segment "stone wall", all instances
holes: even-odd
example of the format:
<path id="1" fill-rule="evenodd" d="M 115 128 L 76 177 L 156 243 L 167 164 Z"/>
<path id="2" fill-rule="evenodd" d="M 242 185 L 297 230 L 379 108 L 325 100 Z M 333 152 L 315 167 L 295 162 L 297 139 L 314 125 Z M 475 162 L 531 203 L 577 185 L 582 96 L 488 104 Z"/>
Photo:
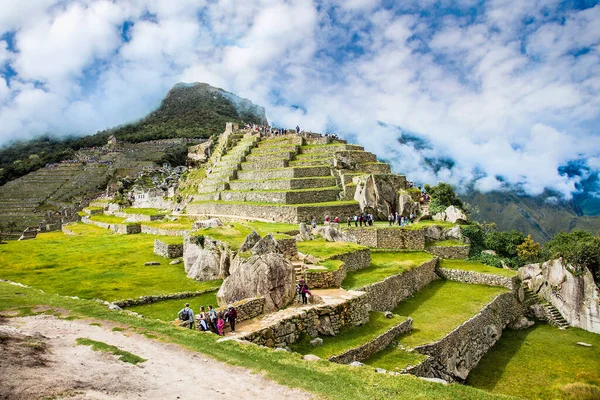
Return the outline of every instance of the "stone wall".
<path id="1" fill-rule="evenodd" d="M 296 178 L 259 181 L 252 180 L 248 181 L 230 181 L 229 186 L 231 190 L 283 190 L 306 189 L 311 188 L 336 186 L 336 181 L 334 177 L 316 177 L 312 178 Z"/>
<path id="2" fill-rule="evenodd" d="M 263 314 L 264 313 L 265 297 L 258 297 L 256 298 L 246 299 L 236 302 L 232 304 L 235 308 L 238 315 L 236 321 L 238 323 L 254 318 Z M 227 305 L 216 309 L 217 312 L 225 312 L 227 309 Z"/>
<path id="3" fill-rule="evenodd" d="M 124 308 L 136 305 L 141 305 L 153 303 L 166 300 L 179 299 L 183 299 L 195 297 L 216 290 L 202 290 L 204 291 L 174 293 L 170 294 L 158 295 L 143 296 L 133 299 L 120 300 L 112 303 L 122 308 Z"/>
<path id="4" fill-rule="evenodd" d="M 315 289 L 326 288 L 339 288 L 341 284 L 346 277 L 347 273 L 346 265 L 343 262 L 338 269 L 334 271 L 313 271 L 315 272 L 306 271 L 304 275 L 309 288 Z"/>
<path id="5" fill-rule="evenodd" d="M 273 169 L 251 170 L 238 171 L 237 178 L 240 180 L 263 180 L 272 179 L 297 178 L 327 176 L 331 175 L 331 171 L 329 167 L 325 166 L 315 166 L 311 167 L 297 167 L 281 169 Z"/>
<path id="6" fill-rule="evenodd" d="M 287 238 L 279 238 L 281 239 L 277 239 L 277 242 L 279 250 L 283 253 L 284 257 L 289 258 L 291 258 L 295 257 L 298 253 L 296 242 L 295 238 L 285 239 Z"/>
<path id="7" fill-rule="evenodd" d="M 191 231 L 187 230 L 180 230 L 160 228 L 141 224 L 141 233 L 156 235 L 167 236 L 178 236 L 183 237 Z"/>
<path id="8" fill-rule="evenodd" d="M 370 249 L 360 249 L 352 252 L 340 254 L 332 257 L 332 259 L 340 260 L 345 264 L 347 271 L 355 271 L 360 269 L 369 267 L 371 262 L 370 253 Z"/>
<path id="9" fill-rule="evenodd" d="M 95 225 L 105 229 L 111 230 L 118 234 L 134 234 L 141 233 L 141 228 L 140 224 L 135 223 L 121 224 L 112 224 L 96 221 L 91 220 L 88 218 L 82 218 L 83 223 Z"/>
<path id="10" fill-rule="evenodd" d="M 224 191 L 220 193 L 220 199 L 225 201 L 274 203 L 289 204 L 295 204 L 316 203 L 333 201 L 337 200 L 338 194 L 341 192 L 339 188 L 328 189 L 324 189 L 292 191 Z M 197 195 L 196 198 L 204 200 L 211 199 L 219 200 L 216 194 L 207 194 L 205 195 Z"/>
<path id="11" fill-rule="evenodd" d="M 391 227 L 393 228 L 354 227 L 342 229 L 355 236 L 359 244 L 370 247 L 392 249 L 425 250 L 425 234 L 423 230 L 413 230 Z"/>
<path id="12" fill-rule="evenodd" d="M 409 297 L 426 286 L 438 277 L 435 272 L 437 263 L 437 259 L 432 259 L 417 267 L 403 273 L 391 276 L 382 281 L 361 288 L 356 290 L 367 292 L 368 302 L 371 306 L 372 310 L 381 311 L 389 311 L 395 308 L 400 302 Z"/>
<path id="13" fill-rule="evenodd" d="M 142 214 L 126 213 L 118 211 L 111 213 L 106 213 L 123 218 L 126 218 L 132 222 L 143 222 L 160 220 L 164 219 L 165 215 L 160 214 L 156 215 L 148 215 Z"/>
<path id="14" fill-rule="evenodd" d="M 470 372 L 487 352 L 499 339 L 505 326 L 512 321 L 522 316 L 520 306 L 513 292 L 509 292 L 499 295 L 476 315 L 455 329 L 443 338 L 436 342 L 415 348 L 416 352 L 430 356 L 420 364 L 405 371 L 420 376 L 440 378 L 450 382 L 464 382 Z"/>
<path id="15" fill-rule="evenodd" d="M 385 332 L 374 339 L 356 348 L 348 350 L 342 354 L 329 358 L 329 361 L 344 364 L 349 364 L 354 361 L 362 361 L 367 359 L 376 353 L 384 349 L 397 337 L 412 330 L 412 319 L 409 317 L 408 319 Z"/>
<path id="16" fill-rule="evenodd" d="M 332 336 L 338 334 L 343 327 L 361 325 L 368 322 L 369 314 L 366 295 L 361 293 L 341 303 L 334 305 L 321 305 L 306 309 L 299 309 L 297 313 L 281 320 L 274 322 L 269 326 L 249 334 L 241 338 L 257 344 L 272 347 L 286 346 L 296 342 L 304 334 L 313 338 L 322 335 Z"/>
<path id="17" fill-rule="evenodd" d="M 458 282 L 474 284 L 481 284 L 495 286 L 502 286 L 512 290 L 519 287 L 519 279 L 517 276 L 511 277 L 506 277 L 497 275 L 481 273 L 479 272 L 454 269 L 442 268 L 438 266 L 436 269 L 437 274 L 444 279 Z"/>
<path id="18" fill-rule="evenodd" d="M 180 244 L 172 244 L 166 243 L 158 239 L 154 239 L 154 254 L 167 258 L 175 258 L 183 256 L 183 242 Z"/>
<path id="19" fill-rule="evenodd" d="M 470 249 L 470 245 L 465 245 L 463 246 L 431 246 L 427 247 L 427 251 L 430 252 L 440 258 L 447 259 L 465 259 L 468 257 Z"/>

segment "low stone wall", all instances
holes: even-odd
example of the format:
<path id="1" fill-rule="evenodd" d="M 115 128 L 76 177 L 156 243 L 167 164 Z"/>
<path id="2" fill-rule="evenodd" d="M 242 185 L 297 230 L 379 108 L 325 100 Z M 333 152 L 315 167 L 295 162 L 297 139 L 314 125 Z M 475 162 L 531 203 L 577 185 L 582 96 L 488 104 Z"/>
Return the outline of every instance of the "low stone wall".
<path id="1" fill-rule="evenodd" d="M 180 244 L 172 244 L 166 243 L 158 239 L 154 239 L 154 254 L 164 257 L 169 258 L 175 258 L 183 256 L 183 242 Z"/>
<path id="2" fill-rule="evenodd" d="M 191 230 L 183 230 L 167 229 L 149 226 L 147 225 L 141 224 L 141 233 L 156 235 L 167 236 L 178 236 L 183 237 Z"/>
<path id="3" fill-rule="evenodd" d="M 319 166 L 314 167 L 297 167 L 282 169 L 268 169 L 250 170 L 239 171 L 236 177 L 240 180 L 265 180 L 270 179 L 293 178 L 328 176 L 331 175 L 331 171 L 329 167 Z"/>
<path id="4" fill-rule="evenodd" d="M 83 223 L 95 225 L 105 229 L 111 230 L 118 234 L 136 234 L 141 233 L 141 225 L 136 223 L 120 224 L 112 224 L 96 221 L 91 220 L 87 218 L 82 218 Z"/>
<path id="5" fill-rule="evenodd" d="M 391 276 L 382 281 L 363 287 L 357 290 L 366 292 L 368 297 L 368 302 L 371 306 L 372 310 L 381 311 L 389 311 L 395 308 L 400 302 L 409 297 L 426 286 L 434 280 L 438 278 L 436 272 L 437 259 L 432 259 L 413 269 L 400 274 Z"/>
<path id="6" fill-rule="evenodd" d="M 293 238 L 289 238 L 291 239 L 277 239 L 278 248 L 279 248 L 282 253 L 283 253 L 284 257 L 289 258 L 295 257 L 298 253 L 296 242 L 297 241 Z"/>
<path id="7" fill-rule="evenodd" d="M 487 352 L 499 339 L 506 325 L 521 316 L 521 308 L 513 292 L 509 292 L 499 295 L 476 315 L 455 329 L 443 338 L 436 342 L 415 348 L 416 352 L 430 356 L 420 364 L 405 371 L 406 372 L 420 376 L 440 378 L 450 382 L 464 382 L 470 372 Z"/>
<path id="8" fill-rule="evenodd" d="M 345 264 L 347 271 L 355 271 L 360 269 L 369 267 L 371 262 L 370 253 L 370 249 L 362 249 L 351 252 L 340 254 L 331 258 L 333 259 L 340 260 Z"/>
<path id="9" fill-rule="evenodd" d="M 304 189 L 322 187 L 329 187 L 337 185 L 334 177 L 316 177 L 314 178 L 302 178 L 300 179 L 296 178 L 259 181 L 232 181 L 228 183 L 231 190 L 285 190 Z"/>
<path id="10" fill-rule="evenodd" d="M 220 199 L 224 201 L 234 201 L 239 202 L 241 201 L 254 202 L 292 204 L 314 203 L 336 201 L 340 190 L 337 188 L 333 189 L 320 189 L 305 191 L 276 191 L 272 192 L 266 191 L 225 191 L 220 193 Z M 209 194 L 204 196 L 198 195 L 195 198 L 207 200 L 207 196 L 214 196 L 209 199 L 215 198 L 217 196 Z"/>
<path id="11" fill-rule="evenodd" d="M 376 353 L 384 349 L 397 337 L 412 330 L 412 320 L 410 317 L 406 320 L 399 324 L 372 340 L 356 348 L 347 351 L 339 355 L 329 358 L 329 361 L 344 364 L 348 364 L 354 361 L 362 361 L 367 359 Z"/>
<path id="12" fill-rule="evenodd" d="M 76 233 L 71 230 L 70 230 L 68 225 L 63 225 L 62 224 L 61 229 L 63 233 L 63 234 L 68 235 L 76 235 Z"/>
<path id="13" fill-rule="evenodd" d="M 313 289 L 328 288 L 339 288 L 341 284 L 346 277 L 347 273 L 346 265 L 343 262 L 338 269 L 334 271 L 325 271 L 305 272 L 305 279 L 309 287 Z"/>
<path id="14" fill-rule="evenodd" d="M 111 213 L 112 215 L 117 216 L 122 218 L 126 218 L 133 222 L 144 222 L 160 220 L 164 219 L 165 215 L 148 215 L 142 214 L 126 213 L 118 211 Z"/>
<path id="15" fill-rule="evenodd" d="M 511 277 L 507 277 L 490 274 L 481 273 L 473 271 L 469 271 L 454 269 L 442 268 L 438 266 L 436 269 L 436 273 L 443 279 L 465 283 L 476 284 L 481 284 L 495 286 L 502 286 L 512 290 L 519 287 L 518 278 L 517 276 Z"/>
<path id="16" fill-rule="evenodd" d="M 359 293 L 354 297 L 336 305 L 322 305 L 300 311 L 296 314 L 284 319 L 275 322 L 271 325 L 260 330 L 251 333 L 241 338 L 260 345 L 264 345 L 269 347 L 284 346 L 294 343 L 304 334 L 313 338 L 322 335 L 337 335 L 342 327 L 361 325 L 368 322 L 369 314 L 366 294 Z"/>
<path id="17" fill-rule="evenodd" d="M 263 314 L 264 312 L 265 298 L 263 297 L 254 298 L 246 299 L 236 302 L 232 304 L 235 308 L 238 315 L 235 321 L 238 323 L 254 318 Z M 217 312 L 224 312 L 227 310 L 227 306 L 223 306 L 216 309 Z"/>
<path id="18" fill-rule="evenodd" d="M 180 299 L 195 297 L 213 291 L 217 291 L 216 290 L 207 290 L 192 292 L 186 292 L 158 295 L 142 296 L 134 299 L 130 299 L 120 300 L 112 303 L 122 308 L 130 307 L 136 305 L 140 305 L 149 304 L 165 300 Z"/>
<path id="19" fill-rule="evenodd" d="M 440 258 L 447 259 L 465 259 L 469 256 L 470 247 L 471 246 L 467 245 L 462 246 L 429 246 L 426 250 Z"/>
<path id="20" fill-rule="evenodd" d="M 350 227 L 352 228 L 343 228 L 343 230 L 355 236 L 359 244 L 370 247 L 392 249 L 425 250 L 425 235 L 423 230 L 413 230 L 398 228 Z"/>

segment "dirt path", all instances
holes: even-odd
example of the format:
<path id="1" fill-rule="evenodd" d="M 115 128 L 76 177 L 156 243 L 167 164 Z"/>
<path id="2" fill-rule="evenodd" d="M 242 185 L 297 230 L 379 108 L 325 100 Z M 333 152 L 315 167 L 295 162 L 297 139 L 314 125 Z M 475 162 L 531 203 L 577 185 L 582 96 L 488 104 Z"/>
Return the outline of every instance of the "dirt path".
<path id="1" fill-rule="evenodd" d="M 152 340 L 140 335 L 111 331 L 109 326 L 91 326 L 89 321 L 77 320 L 69 321 L 46 315 L 0 320 L 0 399 L 31 399 L 52 397 L 74 399 L 196 399 L 200 398 L 221 399 L 261 399 L 312 398 L 310 394 L 282 386 L 242 368 L 233 367 L 175 345 Z M 88 346 L 76 345 L 75 340 L 83 337 L 113 345 L 148 360 L 137 366 L 120 361 L 114 355 L 94 351 Z"/>

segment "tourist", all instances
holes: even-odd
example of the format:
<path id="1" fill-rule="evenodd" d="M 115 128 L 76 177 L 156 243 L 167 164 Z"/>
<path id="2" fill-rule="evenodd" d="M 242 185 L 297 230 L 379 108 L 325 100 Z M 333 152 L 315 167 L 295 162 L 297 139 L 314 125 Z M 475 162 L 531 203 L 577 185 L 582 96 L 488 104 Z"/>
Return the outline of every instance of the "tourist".
<path id="1" fill-rule="evenodd" d="M 363 214 L 361 213 L 359 213 L 358 219 L 360 227 L 364 226 L 363 225 Z"/>
<path id="2" fill-rule="evenodd" d="M 217 323 L 217 327 L 218 335 L 220 336 L 224 336 L 223 332 L 225 324 L 225 322 L 222 316 L 222 314 L 219 314 L 218 317 Z"/>
<path id="3" fill-rule="evenodd" d="M 183 327 L 188 326 L 190 330 L 191 329 L 194 329 L 194 314 L 192 310 L 189 306 L 189 303 L 185 303 L 185 307 L 181 310 L 180 310 L 178 314 L 178 318 L 182 321 L 183 321 Z"/>
<path id="4" fill-rule="evenodd" d="M 337 224 L 339 223 L 339 219 L 337 216 L 335 217 L 333 222 Z"/>
<path id="5" fill-rule="evenodd" d="M 411 223 L 414 218 L 414 214 L 412 211 L 409 216 L 409 220 Z"/>
<path id="6" fill-rule="evenodd" d="M 212 305 L 209 305 L 209 312 L 208 312 L 211 329 L 214 333 L 217 333 L 218 332 L 217 327 L 217 313 L 214 309 Z"/>
<path id="7" fill-rule="evenodd" d="M 356 214 L 354 217 L 354 222 L 356 228 L 358 225 L 358 217 Z"/>
<path id="8" fill-rule="evenodd" d="M 300 128 L 297 124 L 296 129 L 296 133 L 299 134 L 300 132 Z"/>
<path id="9" fill-rule="evenodd" d="M 349 215 L 347 218 L 347 226 L 350 227 L 351 227 L 351 218 Z"/>
<path id="10" fill-rule="evenodd" d="M 302 305 L 307 304 L 308 298 L 311 294 L 309 290 L 308 285 L 304 282 L 301 289 L 302 299 Z"/>
<path id="11" fill-rule="evenodd" d="M 227 313 L 229 324 L 230 322 L 231 332 L 235 334 L 235 327 L 237 316 L 237 311 L 231 304 L 230 306 L 229 304 Z"/>
<path id="12" fill-rule="evenodd" d="M 302 301 L 302 288 L 304 284 L 304 280 L 302 279 L 300 279 L 296 286 L 297 300 L 298 303 L 300 304 Z"/>
<path id="13" fill-rule="evenodd" d="M 311 225 L 313 229 L 315 229 L 317 225 L 317 223 L 315 219 L 313 218 L 311 222 Z"/>
<path id="14" fill-rule="evenodd" d="M 329 215 L 325 215 L 325 217 L 324 221 L 325 225 L 328 225 L 330 220 L 330 219 Z"/>
<path id="15" fill-rule="evenodd" d="M 388 220 L 389 226 L 392 226 L 394 221 L 394 214 L 392 213 L 390 213 L 388 217 Z"/>
<path id="16" fill-rule="evenodd" d="M 208 322 L 207 324 L 208 317 L 206 312 L 204 306 L 200 306 L 200 311 L 198 317 L 198 326 L 202 332 L 209 330 L 208 329 Z"/>
<path id="17" fill-rule="evenodd" d="M 368 214 L 368 218 L 369 226 L 373 226 L 373 216 L 372 214 Z"/>

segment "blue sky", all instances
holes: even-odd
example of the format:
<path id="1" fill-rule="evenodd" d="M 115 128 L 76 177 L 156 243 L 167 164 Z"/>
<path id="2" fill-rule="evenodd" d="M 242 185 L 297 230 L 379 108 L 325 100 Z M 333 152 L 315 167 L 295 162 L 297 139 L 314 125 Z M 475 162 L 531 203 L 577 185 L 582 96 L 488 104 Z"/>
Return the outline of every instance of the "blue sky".
<path id="1" fill-rule="evenodd" d="M 334 126 L 339 135 L 350 137 L 392 163 L 395 170 L 418 182 L 446 181 L 462 187 L 471 184 L 484 191 L 514 186 L 534 195 L 550 189 L 569 196 L 580 187 L 579 182 L 597 174 L 600 166 L 600 6 L 597 1 L 511 0 L 414 1 L 348 0 L 303 1 L 265 0 L 180 1 L 154 0 L 108 1 L 96 0 L 6 0 L 0 13 L 0 144 L 49 132 L 57 134 L 87 134 L 138 119 L 156 107 L 168 89 L 178 82 L 209 82 L 264 106 L 272 123 L 318 131 Z M 566 165 L 581 165 L 580 174 L 564 173 Z M 452 160 L 430 168 L 431 160 Z M 400 135 L 420 140 L 397 140 Z"/>

